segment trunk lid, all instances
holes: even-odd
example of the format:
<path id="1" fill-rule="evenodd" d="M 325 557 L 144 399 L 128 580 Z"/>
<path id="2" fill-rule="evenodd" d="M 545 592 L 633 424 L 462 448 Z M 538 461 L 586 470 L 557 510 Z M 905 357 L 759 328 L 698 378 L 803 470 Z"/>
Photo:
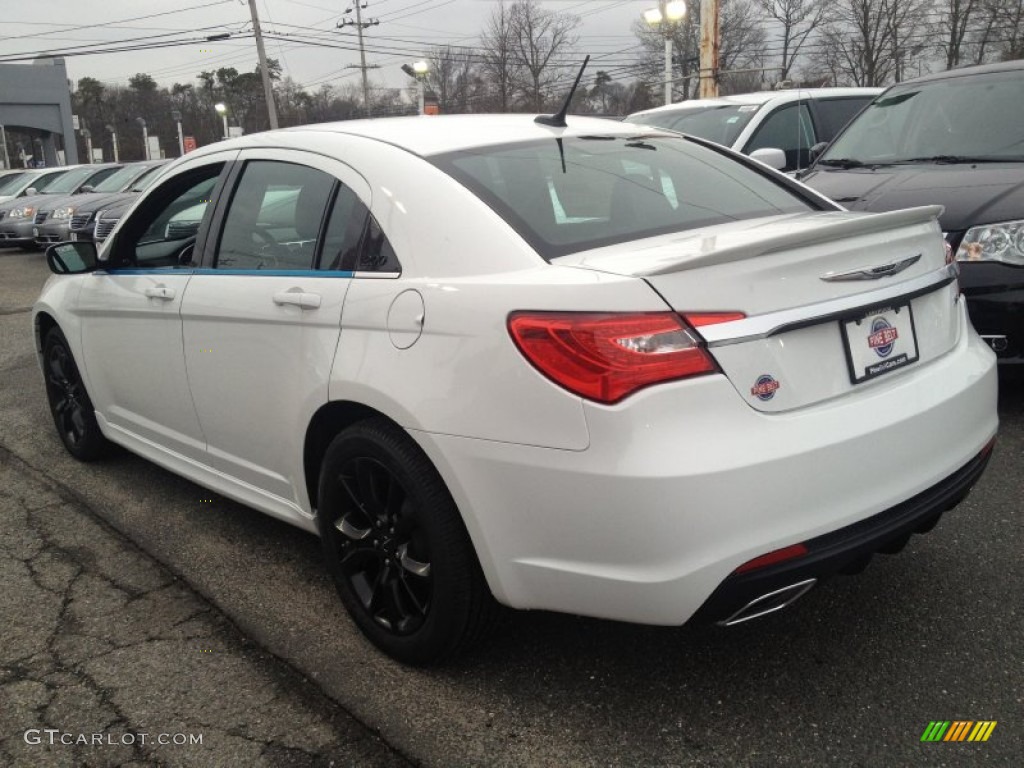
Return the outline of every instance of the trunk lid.
<path id="1" fill-rule="evenodd" d="M 955 264 L 949 263 L 937 218 L 943 210 L 938 205 L 878 214 L 866 214 L 841 211 L 768 217 L 596 249 L 559 258 L 556 264 L 644 278 L 674 310 L 686 315 L 707 312 L 744 312 L 746 319 L 698 327 L 713 356 L 745 402 L 760 411 L 775 412 L 805 407 L 904 375 L 949 351 L 957 343 L 960 326 Z"/>

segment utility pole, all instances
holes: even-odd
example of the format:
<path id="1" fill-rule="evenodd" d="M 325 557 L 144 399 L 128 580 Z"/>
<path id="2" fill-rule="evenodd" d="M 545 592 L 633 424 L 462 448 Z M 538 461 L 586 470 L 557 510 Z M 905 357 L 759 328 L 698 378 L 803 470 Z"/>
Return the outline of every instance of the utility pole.
<path id="1" fill-rule="evenodd" d="M 379 68 L 375 65 L 367 65 L 366 61 L 363 30 L 371 26 L 378 25 L 380 20 L 374 19 L 363 22 L 360 10 L 367 7 L 367 3 L 362 0 L 355 0 L 354 7 L 356 17 L 354 21 L 350 19 L 344 19 L 335 26 L 341 28 L 348 26 L 356 26 L 360 55 L 360 64 L 354 66 L 362 71 L 362 86 L 364 101 L 364 109 L 368 116 L 370 111 L 369 88 L 367 70 L 371 68 Z M 347 8 L 345 14 L 350 13 L 354 8 Z"/>
<path id="2" fill-rule="evenodd" d="M 250 8 L 263 84 L 267 104 L 270 127 L 273 131 L 278 128 L 277 115 L 270 74 L 268 69 L 265 51 L 255 0 L 247 0 Z"/>
<path id="3" fill-rule="evenodd" d="M 702 99 L 718 97 L 718 77 L 720 38 L 719 15 L 719 0 L 700 0 L 701 16 L 700 43 L 700 81 L 699 96 Z"/>

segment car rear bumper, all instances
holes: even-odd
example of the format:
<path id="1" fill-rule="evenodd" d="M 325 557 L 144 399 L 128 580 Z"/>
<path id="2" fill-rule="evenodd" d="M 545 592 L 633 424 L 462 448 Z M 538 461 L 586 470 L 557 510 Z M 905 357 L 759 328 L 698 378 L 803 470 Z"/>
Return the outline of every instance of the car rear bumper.
<path id="1" fill-rule="evenodd" d="M 557 450 L 413 431 L 444 478 L 462 512 L 495 597 L 512 607 L 542 609 L 650 624 L 678 625 L 689 621 L 740 565 L 775 550 L 831 535 L 908 503 L 946 481 L 981 453 L 997 430 L 995 356 L 969 327 L 961 309 L 961 335 L 955 347 L 938 359 L 875 379 L 853 393 L 797 411 L 775 414 L 759 412 L 745 404 L 725 376 L 711 376 L 650 388 L 614 406 L 585 405 L 591 444 L 583 451 Z M 955 492 L 924 512 L 922 521 L 955 499 Z"/>
<path id="2" fill-rule="evenodd" d="M 875 553 L 893 554 L 901 551 L 913 533 L 926 533 L 936 525 L 942 514 L 958 505 L 966 496 L 984 471 L 990 458 L 993 441 L 970 461 L 942 481 L 902 503 L 857 523 L 802 543 L 806 548 L 806 554 L 772 565 L 743 572 L 735 572 L 724 581 L 694 615 L 693 621 L 733 624 L 771 612 L 775 604 L 758 600 L 766 595 L 778 594 L 792 585 L 818 582 L 832 575 L 860 573 Z"/>

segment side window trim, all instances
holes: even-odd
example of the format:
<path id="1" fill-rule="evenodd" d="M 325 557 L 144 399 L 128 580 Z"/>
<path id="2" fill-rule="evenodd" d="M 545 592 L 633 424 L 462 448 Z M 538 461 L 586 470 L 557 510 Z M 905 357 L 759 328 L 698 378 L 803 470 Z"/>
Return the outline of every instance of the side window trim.
<path id="1" fill-rule="evenodd" d="M 232 194 L 227 193 L 234 190 L 245 163 L 237 158 L 230 162 L 218 181 L 214 191 L 214 210 L 208 221 L 201 226 L 197 236 L 197 246 L 202 242 L 202 251 L 197 248 L 196 252 L 201 254 L 200 259 L 194 261 L 198 268 L 214 268 L 216 249 L 220 239 L 228 205 Z"/>

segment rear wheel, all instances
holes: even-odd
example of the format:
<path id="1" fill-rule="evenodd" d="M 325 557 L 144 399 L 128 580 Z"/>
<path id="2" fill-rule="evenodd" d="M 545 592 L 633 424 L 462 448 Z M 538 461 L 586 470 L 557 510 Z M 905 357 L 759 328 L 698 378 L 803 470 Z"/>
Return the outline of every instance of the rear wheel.
<path id="1" fill-rule="evenodd" d="M 43 348 L 44 370 L 46 390 L 51 413 L 59 435 L 67 450 L 76 458 L 82 461 L 92 461 L 102 456 L 110 445 L 101 432 L 95 417 L 94 409 L 70 350 L 67 340 L 59 328 L 54 327 L 45 336 Z"/>
<path id="2" fill-rule="evenodd" d="M 374 644 L 399 661 L 420 666 L 453 657 L 477 640 L 490 626 L 498 608 L 489 590 L 456 506 L 432 463 L 402 429 L 383 418 L 372 418 L 349 427 L 335 438 L 325 454 L 320 479 L 318 521 L 327 563 L 343 603 L 357 625 Z"/>

